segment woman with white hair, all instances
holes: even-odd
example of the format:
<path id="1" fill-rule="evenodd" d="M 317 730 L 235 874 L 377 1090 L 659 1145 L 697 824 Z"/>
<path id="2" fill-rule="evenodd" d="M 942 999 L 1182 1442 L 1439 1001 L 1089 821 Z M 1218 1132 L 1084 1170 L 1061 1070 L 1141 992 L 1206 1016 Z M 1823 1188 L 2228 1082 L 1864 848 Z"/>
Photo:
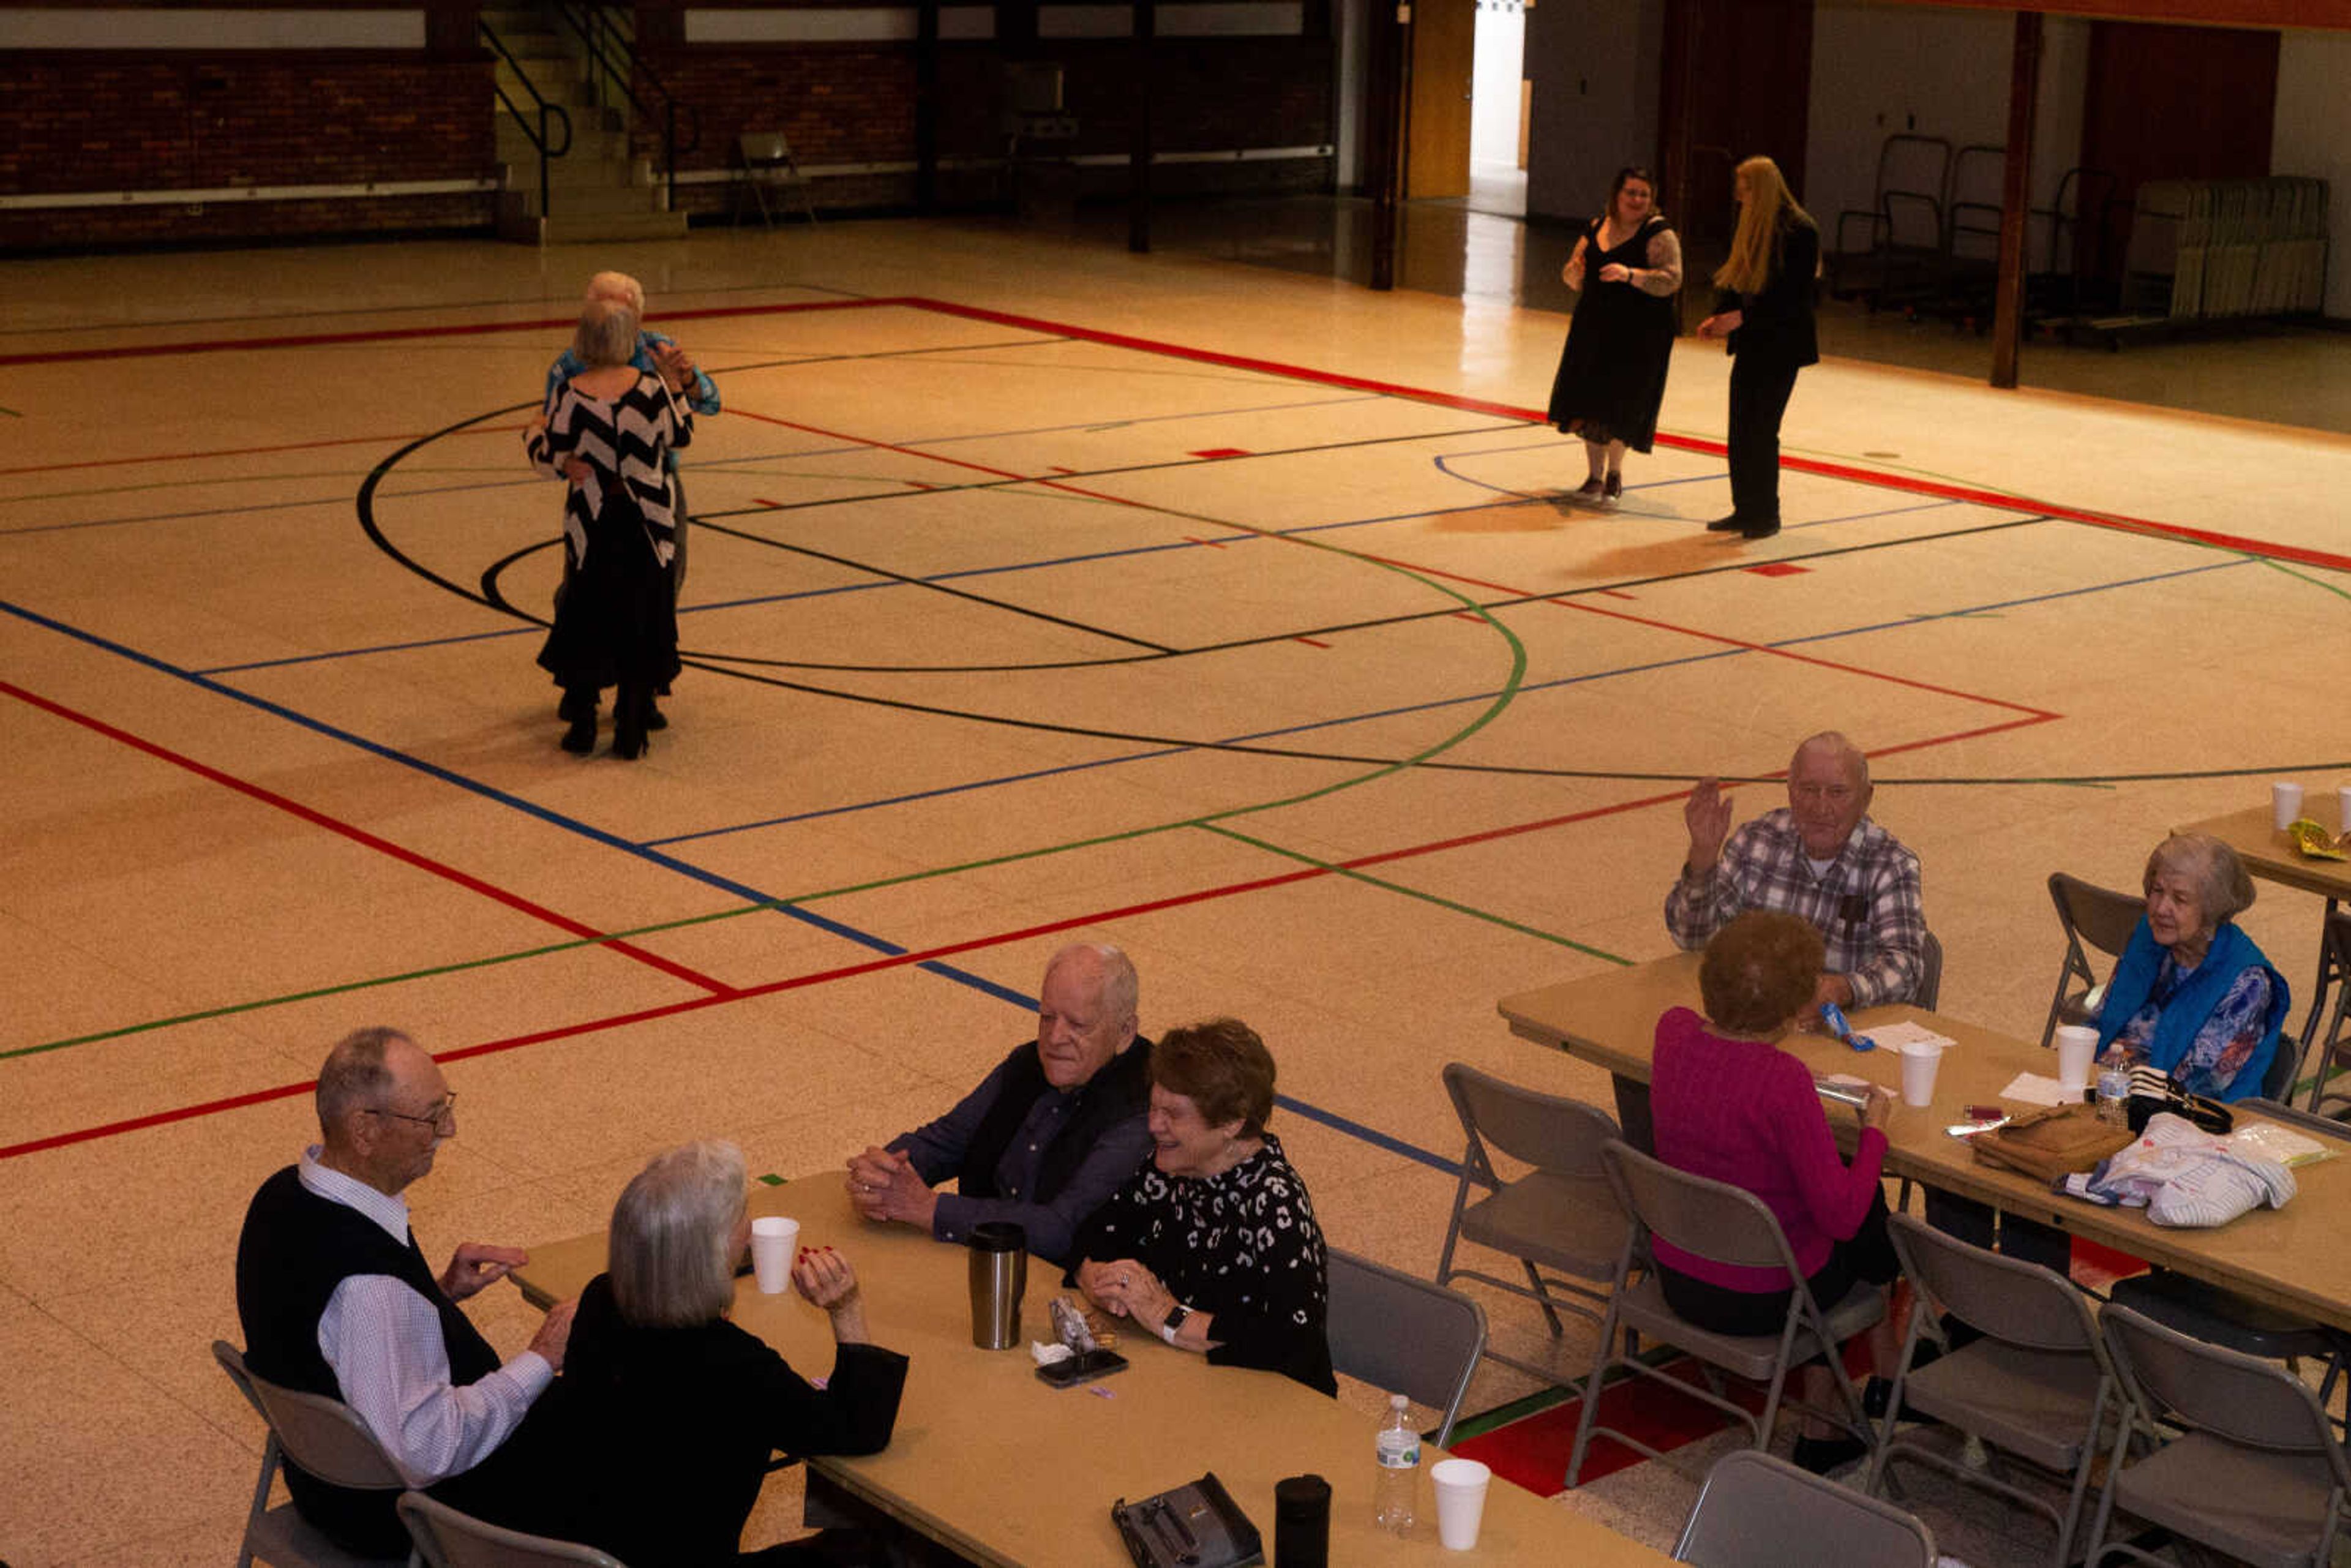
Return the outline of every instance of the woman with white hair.
<path id="1" fill-rule="evenodd" d="M 735 1266 L 749 1238 L 745 1160 L 731 1144 L 699 1141 L 660 1153 L 628 1184 L 612 1212 L 607 1270 L 586 1287 L 574 1320 L 563 1377 L 538 1402 L 526 1424 L 542 1482 L 528 1511 L 499 1521 L 593 1545 L 636 1568 L 708 1568 L 714 1564 L 828 1563 L 856 1560 L 861 1532 L 835 1531 L 755 1553 L 740 1553 L 740 1535 L 777 1450 L 795 1456 L 874 1453 L 888 1446 L 908 1364 L 905 1357 L 870 1344 L 858 1282 L 847 1261 L 828 1249 L 804 1251 L 791 1271 L 794 1290 L 828 1314 L 837 1348 L 830 1376 L 820 1385 L 805 1380 L 774 1349 L 726 1319 L 735 1299 Z"/>
<path id="2" fill-rule="evenodd" d="M 1800 369 L 1819 361 L 1812 291 L 1819 266 L 1819 233 L 1813 221 L 1791 194 L 1778 165 L 1769 157 L 1755 156 L 1737 165 L 1734 190 L 1740 212 L 1728 258 L 1712 277 L 1719 291 L 1713 313 L 1697 329 L 1701 338 L 1723 338 L 1733 359 L 1729 392 L 1728 444 L 1733 511 L 1708 525 L 1708 531 L 1739 533 L 1748 540 L 1772 537 L 1780 528 L 1778 467 L 1780 424 Z"/>
<path id="3" fill-rule="evenodd" d="M 2098 1020 L 2100 1054 L 2117 1050 L 2167 1072 L 2176 1085 L 2195 1094 L 2227 1102 L 2259 1095 L 2278 1051 L 2290 999 L 2286 983 L 2233 918 L 2254 901 L 2253 882 L 2231 847 L 2205 834 L 2174 834 L 2149 854 L 2142 879 L 2147 906 L 2106 988 Z"/>
<path id="4" fill-rule="evenodd" d="M 564 521 L 569 575 L 538 661 L 565 692 L 560 715 L 569 721 L 559 745 L 577 755 L 594 749 L 601 689 L 617 685 L 613 755 L 632 760 L 645 751 L 654 697 L 680 671 L 670 563 L 675 549 L 676 521 L 666 465 L 669 451 L 691 443 L 693 416 L 669 392 L 661 376 L 632 366 L 638 342 L 638 315 L 617 300 L 596 299 L 582 310 L 573 350 L 587 367 L 566 381 L 524 433 L 529 461 L 542 475 L 569 480 Z"/>

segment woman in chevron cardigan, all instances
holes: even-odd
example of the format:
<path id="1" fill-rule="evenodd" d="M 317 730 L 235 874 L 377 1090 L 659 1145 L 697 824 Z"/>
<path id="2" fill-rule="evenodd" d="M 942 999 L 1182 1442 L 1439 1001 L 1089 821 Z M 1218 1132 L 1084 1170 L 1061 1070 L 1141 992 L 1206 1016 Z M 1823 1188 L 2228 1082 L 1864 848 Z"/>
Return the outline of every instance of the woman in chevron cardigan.
<path id="1" fill-rule="evenodd" d="M 601 688 L 617 685 L 613 755 L 630 760 L 644 753 L 653 696 L 679 672 L 676 623 L 669 575 L 676 538 L 664 461 L 670 449 L 691 444 L 692 416 L 658 378 L 630 364 L 639 334 L 636 312 L 613 300 L 598 299 L 582 312 L 572 348 L 587 368 L 559 387 L 524 434 L 529 459 L 538 473 L 569 480 L 564 532 L 572 573 L 538 660 L 564 689 L 562 748 L 578 754 L 593 750 Z"/>

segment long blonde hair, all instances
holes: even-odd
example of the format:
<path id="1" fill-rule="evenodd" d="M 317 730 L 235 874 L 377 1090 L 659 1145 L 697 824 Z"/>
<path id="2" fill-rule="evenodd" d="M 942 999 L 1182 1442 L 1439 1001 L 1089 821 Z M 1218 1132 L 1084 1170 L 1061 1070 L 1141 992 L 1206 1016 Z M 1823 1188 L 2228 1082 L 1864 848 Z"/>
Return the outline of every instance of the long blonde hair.
<path id="1" fill-rule="evenodd" d="M 1797 223 L 1811 225 L 1811 217 L 1792 198 L 1779 167 L 1770 157 L 1753 155 L 1737 165 L 1736 175 L 1747 191 L 1727 260 L 1712 276 L 1717 287 L 1742 294 L 1760 293 L 1769 283 L 1776 264 L 1778 241 L 1787 228 Z"/>

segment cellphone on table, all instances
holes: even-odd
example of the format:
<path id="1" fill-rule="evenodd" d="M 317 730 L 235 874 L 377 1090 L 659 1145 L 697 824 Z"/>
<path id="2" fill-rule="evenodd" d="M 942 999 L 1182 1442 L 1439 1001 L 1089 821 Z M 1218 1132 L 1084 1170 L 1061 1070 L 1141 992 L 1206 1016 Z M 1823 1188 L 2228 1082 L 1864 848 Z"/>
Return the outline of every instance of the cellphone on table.
<path id="1" fill-rule="evenodd" d="M 1097 1380 L 1125 1369 L 1129 1364 L 1125 1358 L 1114 1351 L 1098 1349 L 1076 1354 L 1066 1360 L 1037 1367 L 1034 1372 L 1040 1380 L 1055 1388 L 1065 1388 Z"/>

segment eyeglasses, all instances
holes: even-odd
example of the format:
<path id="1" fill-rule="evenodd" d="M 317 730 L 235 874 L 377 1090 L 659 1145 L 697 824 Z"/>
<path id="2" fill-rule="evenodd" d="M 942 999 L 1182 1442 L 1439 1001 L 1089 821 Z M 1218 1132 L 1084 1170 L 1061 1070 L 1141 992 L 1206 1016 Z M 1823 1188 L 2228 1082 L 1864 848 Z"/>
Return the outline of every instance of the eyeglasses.
<path id="1" fill-rule="evenodd" d="M 376 1108 L 367 1108 L 370 1113 L 426 1125 L 445 1135 L 454 1134 L 455 1126 L 455 1102 L 457 1094 L 453 1091 L 426 1115 L 415 1115 Z"/>

